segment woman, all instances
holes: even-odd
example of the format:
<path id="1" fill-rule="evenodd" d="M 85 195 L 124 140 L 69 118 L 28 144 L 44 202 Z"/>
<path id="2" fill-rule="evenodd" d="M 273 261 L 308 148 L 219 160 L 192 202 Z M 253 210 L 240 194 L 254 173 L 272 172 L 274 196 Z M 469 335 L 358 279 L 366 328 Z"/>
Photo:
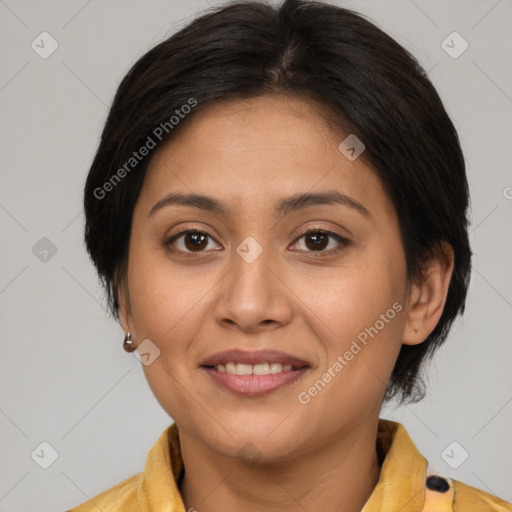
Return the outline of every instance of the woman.
<path id="1" fill-rule="evenodd" d="M 455 318 L 463 312 L 472 262 L 467 230 L 468 187 L 459 139 L 436 91 L 414 58 L 379 28 L 352 11 L 325 4 L 287 0 L 278 8 L 255 2 L 233 3 L 205 14 L 140 58 L 119 86 L 85 188 L 86 246 L 108 293 L 110 308 L 126 333 L 124 347 L 129 353 L 137 349 L 149 384 L 159 403 L 175 423 L 165 430 L 148 455 L 145 470 L 77 507 L 72 511 L 236 511 L 243 510 L 444 511 L 512 511 L 512 504 L 444 475 L 433 475 L 401 424 L 378 418 L 382 403 L 396 397 L 401 403 L 420 401 L 425 391 L 418 371 L 444 341 Z"/>

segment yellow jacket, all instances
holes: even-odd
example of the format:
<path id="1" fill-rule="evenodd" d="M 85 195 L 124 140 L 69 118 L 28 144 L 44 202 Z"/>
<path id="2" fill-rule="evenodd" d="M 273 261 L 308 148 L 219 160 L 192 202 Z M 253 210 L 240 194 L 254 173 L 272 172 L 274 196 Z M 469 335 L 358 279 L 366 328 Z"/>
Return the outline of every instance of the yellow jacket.
<path id="1" fill-rule="evenodd" d="M 430 474 L 427 467 L 427 460 L 420 454 L 403 426 L 399 423 L 379 418 L 377 443 L 378 449 L 385 457 L 382 465 L 379 480 L 361 512 L 486 512 L 512 512 L 512 504 L 498 498 L 488 493 L 453 479 Z M 177 484 L 183 468 L 177 424 L 172 424 L 163 433 L 147 455 L 144 471 L 125 480 L 81 505 L 65 512 L 186 512 Z"/>

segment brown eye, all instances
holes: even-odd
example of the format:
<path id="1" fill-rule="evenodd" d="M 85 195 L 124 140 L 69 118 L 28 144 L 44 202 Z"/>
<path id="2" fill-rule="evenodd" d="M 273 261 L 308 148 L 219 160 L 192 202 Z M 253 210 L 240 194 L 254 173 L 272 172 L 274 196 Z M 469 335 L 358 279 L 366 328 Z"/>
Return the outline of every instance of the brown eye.
<path id="1" fill-rule="evenodd" d="M 306 252 L 315 252 L 328 255 L 337 252 L 351 243 L 349 240 L 333 232 L 317 229 L 313 229 L 302 234 L 297 240 L 304 240 L 304 248 L 298 248 Z M 167 240 L 165 246 L 171 246 L 173 251 L 187 253 L 199 253 L 204 252 L 208 249 L 215 249 L 215 245 L 210 248 L 209 243 L 214 240 L 210 235 L 204 232 L 195 230 L 182 230 Z"/>
<path id="2" fill-rule="evenodd" d="M 309 249 L 316 250 L 323 250 L 328 246 L 329 242 L 329 236 L 324 233 L 314 232 L 304 236 L 306 245 Z"/>
<path id="3" fill-rule="evenodd" d="M 176 250 L 184 252 L 203 252 L 208 246 L 210 240 L 214 240 L 208 234 L 200 231 L 192 230 L 185 230 L 173 236 L 167 241 L 166 245 L 171 245 Z"/>
<path id="4" fill-rule="evenodd" d="M 308 252 L 319 252 L 329 254 L 334 253 L 340 250 L 340 246 L 342 248 L 349 245 L 350 241 L 333 232 L 322 230 L 314 229 L 306 232 L 301 235 L 298 240 L 304 239 L 304 243 L 305 249 L 299 249 Z M 331 239 L 334 239 L 336 243 L 330 244 Z M 324 250 L 330 246 L 329 250 Z"/>

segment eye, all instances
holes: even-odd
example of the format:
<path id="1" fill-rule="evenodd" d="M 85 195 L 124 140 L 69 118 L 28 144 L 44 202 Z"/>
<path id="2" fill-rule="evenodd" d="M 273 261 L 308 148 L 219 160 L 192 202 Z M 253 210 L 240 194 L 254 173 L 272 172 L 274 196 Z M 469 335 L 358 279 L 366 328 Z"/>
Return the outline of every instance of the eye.
<path id="1" fill-rule="evenodd" d="M 351 243 L 349 240 L 333 232 L 316 228 L 303 232 L 297 240 L 305 239 L 305 249 L 299 249 L 308 252 L 317 252 L 328 255 L 333 254 L 338 252 Z M 214 240 L 208 233 L 196 230 L 184 229 L 175 234 L 168 239 L 164 245 L 171 246 L 176 252 L 195 253 L 203 252 L 209 248 L 209 239 Z M 334 249 L 324 250 L 330 246 L 330 240 L 335 240 Z M 298 245 L 297 241 L 294 245 Z"/>
<path id="2" fill-rule="evenodd" d="M 333 232 L 319 229 L 311 229 L 302 234 L 297 240 L 301 240 L 304 239 L 304 245 L 307 249 L 299 249 L 307 252 L 318 252 L 327 254 L 333 254 L 338 252 L 351 243 L 349 240 Z M 330 242 L 329 239 L 333 239 L 338 243 L 338 248 L 334 243 L 334 249 L 324 250 L 329 246 Z"/>
<path id="3" fill-rule="evenodd" d="M 213 240 L 211 236 L 204 232 L 196 230 L 192 230 L 182 230 L 167 240 L 166 245 L 168 246 L 172 246 L 178 251 L 192 253 L 203 252 L 207 249 L 209 244 L 208 239 Z"/>

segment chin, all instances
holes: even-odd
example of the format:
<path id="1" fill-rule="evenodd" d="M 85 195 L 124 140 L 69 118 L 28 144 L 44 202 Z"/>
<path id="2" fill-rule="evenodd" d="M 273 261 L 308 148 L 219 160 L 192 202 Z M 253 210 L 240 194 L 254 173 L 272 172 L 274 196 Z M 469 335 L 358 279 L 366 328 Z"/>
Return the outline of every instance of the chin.
<path id="1" fill-rule="evenodd" d="M 261 425 L 248 425 L 244 422 L 223 425 L 227 432 L 220 426 L 214 439 L 208 439 L 211 448 L 229 457 L 239 458 L 248 465 L 255 465 L 267 463 L 275 463 L 291 457 L 299 448 L 299 442 L 296 435 L 288 429 L 282 429 L 276 428 L 280 422 L 265 422 Z"/>

